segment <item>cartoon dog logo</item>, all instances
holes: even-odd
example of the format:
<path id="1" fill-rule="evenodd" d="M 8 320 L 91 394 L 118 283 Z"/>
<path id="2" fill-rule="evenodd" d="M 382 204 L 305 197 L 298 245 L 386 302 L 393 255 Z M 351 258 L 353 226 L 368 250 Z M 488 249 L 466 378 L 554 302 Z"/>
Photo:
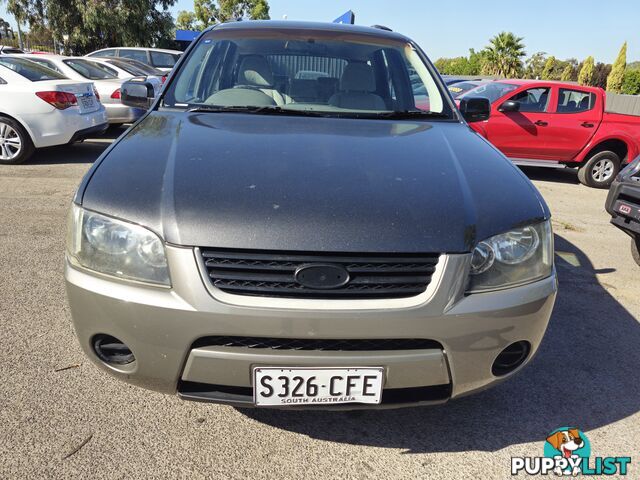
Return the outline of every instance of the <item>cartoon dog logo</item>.
<path id="1" fill-rule="evenodd" d="M 561 457 L 574 459 L 581 458 L 575 452 L 586 444 L 582 438 L 577 428 L 569 428 L 556 431 L 547 437 L 546 441 L 556 450 L 561 453 Z M 575 476 L 581 473 L 581 469 L 578 467 L 573 467 L 569 473 L 574 476 Z M 557 475 L 564 475 L 565 473 L 560 466 L 553 471 Z"/>

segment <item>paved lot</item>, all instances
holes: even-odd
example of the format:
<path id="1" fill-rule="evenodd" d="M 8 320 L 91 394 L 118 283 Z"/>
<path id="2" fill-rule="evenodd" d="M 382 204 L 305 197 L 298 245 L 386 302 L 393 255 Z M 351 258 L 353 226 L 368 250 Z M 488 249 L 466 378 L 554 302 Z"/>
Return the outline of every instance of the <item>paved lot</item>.
<path id="1" fill-rule="evenodd" d="M 542 456 L 544 436 L 552 429 L 569 424 L 577 425 L 589 435 L 594 456 L 632 456 L 631 479 L 640 476 L 640 294 L 640 269 L 631 260 L 628 237 L 609 225 L 603 206 L 606 193 L 578 185 L 573 173 L 548 170 L 526 170 L 551 206 L 554 216 L 561 293 L 548 332 L 537 358 L 522 374 L 494 389 L 435 408 L 349 413 L 317 412 L 240 411 L 229 407 L 191 403 L 121 384 L 100 371 L 85 359 L 74 337 L 64 293 L 62 273 L 66 208 L 78 181 L 109 141 L 100 140 L 38 153 L 29 165 L 0 168 L 0 478 L 303 478 L 508 478 L 511 456 Z"/>

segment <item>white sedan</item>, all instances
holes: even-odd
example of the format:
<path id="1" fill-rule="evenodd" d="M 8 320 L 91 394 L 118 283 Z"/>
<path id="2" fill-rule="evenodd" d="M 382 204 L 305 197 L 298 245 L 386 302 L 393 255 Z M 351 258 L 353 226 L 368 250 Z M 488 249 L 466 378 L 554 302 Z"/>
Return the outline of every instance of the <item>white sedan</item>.
<path id="1" fill-rule="evenodd" d="M 70 57 L 48 54 L 26 54 L 19 57 L 26 58 L 56 71 L 70 79 L 77 80 L 92 81 L 95 85 L 101 100 L 106 109 L 109 123 L 114 124 L 132 123 L 144 114 L 145 110 L 127 106 L 121 103 L 120 94 L 120 88 L 125 79 L 118 79 L 113 70 L 82 57 Z"/>
<path id="2" fill-rule="evenodd" d="M 106 112 L 95 94 L 95 89 L 92 83 L 86 81 L 80 82 L 67 79 L 58 73 L 50 70 L 21 57 L 0 56 L 0 164 L 17 164 L 26 161 L 33 153 L 36 148 L 65 144 L 85 138 L 90 135 L 102 133 L 108 126 Z"/>

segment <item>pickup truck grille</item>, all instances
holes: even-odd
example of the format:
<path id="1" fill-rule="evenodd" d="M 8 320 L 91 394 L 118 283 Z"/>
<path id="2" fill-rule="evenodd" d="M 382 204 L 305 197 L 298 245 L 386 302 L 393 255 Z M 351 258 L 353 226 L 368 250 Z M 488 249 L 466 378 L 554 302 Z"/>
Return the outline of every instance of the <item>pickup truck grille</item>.
<path id="1" fill-rule="evenodd" d="M 241 295 L 294 298 L 325 299 L 369 299 L 409 297 L 417 295 L 425 291 L 430 282 L 439 258 L 439 254 L 368 254 L 300 253 L 265 251 L 239 251 L 217 250 L 202 248 L 201 253 L 207 274 L 212 285 L 225 292 Z M 300 269 L 312 266 L 325 266 L 336 267 L 347 274 L 348 282 L 334 288 L 318 288 L 301 284 L 295 273 Z"/>

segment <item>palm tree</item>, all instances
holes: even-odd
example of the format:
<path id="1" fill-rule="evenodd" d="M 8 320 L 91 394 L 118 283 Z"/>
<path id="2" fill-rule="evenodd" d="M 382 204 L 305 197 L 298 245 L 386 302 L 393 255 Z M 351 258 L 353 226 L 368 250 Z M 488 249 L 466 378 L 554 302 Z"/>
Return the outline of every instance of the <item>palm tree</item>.
<path id="1" fill-rule="evenodd" d="M 491 75 L 495 75 L 508 78 L 512 78 L 520 76 L 523 68 L 523 58 L 526 54 L 523 42 L 523 37 L 518 37 L 510 32 L 502 32 L 490 39 L 490 44 L 484 50 L 486 54 L 485 73 Z"/>

